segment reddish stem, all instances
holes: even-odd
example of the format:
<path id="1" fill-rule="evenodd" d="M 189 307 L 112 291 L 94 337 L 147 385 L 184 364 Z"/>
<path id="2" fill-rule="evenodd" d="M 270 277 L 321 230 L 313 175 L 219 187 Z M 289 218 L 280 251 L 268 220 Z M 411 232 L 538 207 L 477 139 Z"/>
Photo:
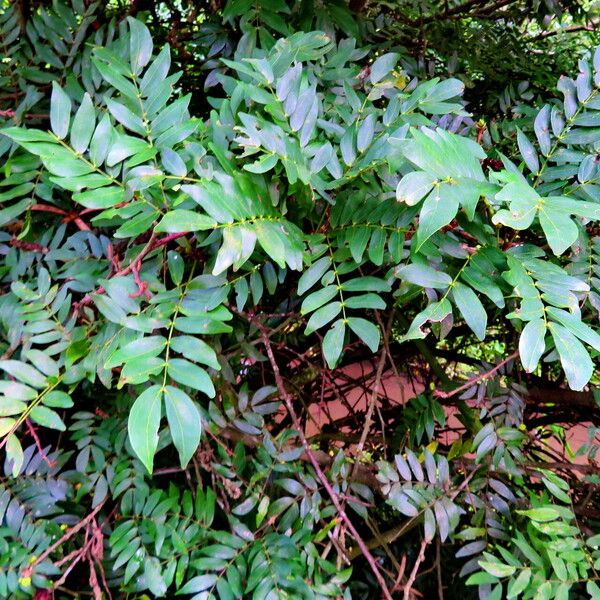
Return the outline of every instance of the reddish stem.
<path id="1" fill-rule="evenodd" d="M 73 221 L 81 231 L 91 231 L 89 225 L 82 220 L 79 213 L 70 212 L 55 206 L 40 203 L 36 203 L 29 209 L 35 211 L 48 212 L 61 215 L 64 217 L 62 222 L 66 223 Z"/>
<path id="2" fill-rule="evenodd" d="M 45 452 L 42 447 L 40 440 L 34 427 L 28 416 L 25 421 L 29 434 L 31 435 L 42 458 L 51 468 L 55 467 L 57 463 L 53 460 L 50 460 Z"/>
<path id="3" fill-rule="evenodd" d="M 55 206 L 37 203 L 31 206 L 30 210 L 36 211 L 51 212 L 57 214 L 63 215 L 64 216 L 68 215 L 67 211 Z"/>
<path id="4" fill-rule="evenodd" d="M 137 263 L 141 266 L 141 262 L 146 255 L 155 249 L 164 245 L 171 241 L 185 236 L 188 232 L 179 232 L 170 234 L 160 239 L 156 239 L 155 234 L 152 234 L 151 238 L 133 261 L 127 266 L 117 271 L 108 278 L 123 276 L 127 275 L 136 269 Z M 81 307 L 89 304 L 93 302 L 92 294 L 102 294 L 106 291 L 101 285 L 93 291 L 87 294 L 77 303 L 74 304 L 74 312 L 77 313 Z M 114 264 L 115 257 L 113 256 L 111 260 Z"/>
<path id="5" fill-rule="evenodd" d="M 45 119 L 49 118 L 49 114 L 36 114 L 28 113 L 21 116 L 26 119 Z M 0 117 L 12 118 L 17 115 L 16 111 L 11 109 L 5 110 L 0 110 Z"/>
<path id="6" fill-rule="evenodd" d="M 152 250 L 157 248 L 168 243 L 173 240 L 178 239 L 184 236 L 190 232 L 181 232 L 179 233 L 173 233 L 168 235 L 163 238 L 157 240 L 153 243 Z"/>

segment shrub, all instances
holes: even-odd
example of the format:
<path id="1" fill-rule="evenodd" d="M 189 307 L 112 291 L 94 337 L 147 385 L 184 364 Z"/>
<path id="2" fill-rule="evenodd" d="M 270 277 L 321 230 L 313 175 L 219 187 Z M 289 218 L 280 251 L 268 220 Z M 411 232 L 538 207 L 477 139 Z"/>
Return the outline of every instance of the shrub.
<path id="1" fill-rule="evenodd" d="M 230 2 L 218 16 L 233 28 L 226 34 L 196 16 L 190 40 L 158 43 L 143 20 L 132 16 L 103 21 L 98 5 L 58 4 L 36 10 L 19 31 L 19 5 L 2 16 L 8 60 L 1 67 L 11 101 L 0 143 L 3 165 L 0 247 L 2 251 L 0 444 L 7 455 L 0 490 L 0 597 L 26 597 L 45 589 L 124 593 L 187 594 L 199 599 L 367 597 L 435 593 L 418 577 L 428 563 L 438 571 L 440 594 L 457 572 L 484 597 L 568 598 L 570 593 L 599 598 L 597 509 L 585 510 L 599 479 L 593 462 L 572 469 L 556 454 L 566 439 L 564 423 L 598 420 L 594 362 L 600 350 L 598 277 L 600 50 L 581 60 L 576 78 L 560 77 L 556 96 L 518 108 L 498 126 L 470 119 L 459 77 L 418 77 L 401 48 L 369 48 L 361 43 L 362 28 L 343 4 L 332 4 L 291 28 L 285 5 L 275 2 L 247 15 L 251 3 Z M 196 43 L 205 49 L 208 97 L 192 83 L 199 74 L 175 68 Z M 424 391 L 400 406 L 386 386 L 409 376 Z M 321 419 L 335 402 L 348 410 L 343 420 Z M 363 387 L 364 408 L 349 405 L 348 394 Z M 583 454 L 596 452 L 593 424 Z"/>

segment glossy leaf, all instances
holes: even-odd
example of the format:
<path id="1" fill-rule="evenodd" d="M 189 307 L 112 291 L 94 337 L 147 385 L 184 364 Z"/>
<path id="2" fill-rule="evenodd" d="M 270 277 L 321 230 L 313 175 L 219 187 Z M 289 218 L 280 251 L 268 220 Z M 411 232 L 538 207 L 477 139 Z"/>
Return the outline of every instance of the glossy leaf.
<path id="1" fill-rule="evenodd" d="M 128 424 L 129 440 L 134 451 L 150 474 L 153 469 L 154 457 L 158 444 L 158 432 L 161 416 L 163 391 L 160 385 L 153 385 L 140 394 L 135 401 L 129 414 Z"/>
<path id="2" fill-rule="evenodd" d="M 164 396 L 167 420 L 173 441 L 178 451 L 182 468 L 186 467 L 188 463 L 200 442 L 201 428 L 200 414 L 189 396 L 179 389 L 172 386 L 166 386 Z"/>

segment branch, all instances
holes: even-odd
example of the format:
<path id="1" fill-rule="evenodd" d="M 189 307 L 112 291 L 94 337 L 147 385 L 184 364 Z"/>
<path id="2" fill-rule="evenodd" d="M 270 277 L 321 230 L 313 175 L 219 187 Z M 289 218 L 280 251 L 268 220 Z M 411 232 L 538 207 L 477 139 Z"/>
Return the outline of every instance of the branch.
<path id="1" fill-rule="evenodd" d="M 382 596 L 387 600 L 393 600 L 390 592 L 373 556 L 351 520 L 346 513 L 337 494 L 323 472 L 304 434 L 302 427 L 294 409 L 292 398 L 286 389 L 276 360 L 274 356 L 267 330 L 261 323 L 257 323 L 262 335 L 263 342 L 274 374 L 276 385 L 289 413 L 295 428 L 298 432 L 306 453 L 316 473 L 318 478 L 330 497 L 340 517 L 346 524 L 361 550 L 381 588 Z"/>
<path id="2" fill-rule="evenodd" d="M 104 505 L 107 499 L 105 499 L 90 513 L 78 523 L 66 531 L 64 535 L 53 544 L 46 549 L 43 553 L 35 558 L 25 569 L 22 574 L 23 577 L 30 577 L 35 565 L 46 559 L 49 555 L 83 528 L 90 522 L 91 522 Z"/>
<path id="3" fill-rule="evenodd" d="M 35 114 L 27 113 L 20 116 L 23 118 L 31 120 L 40 119 L 48 119 L 50 114 Z M 10 109 L 5 110 L 0 110 L 0 117 L 13 118 L 17 115 L 17 111 Z"/>
<path id="4" fill-rule="evenodd" d="M 25 420 L 26 425 L 29 433 L 32 437 L 35 443 L 36 447 L 42 458 L 47 465 L 52 468 L 56 466 L 57 462 L 53 460 L 49 459 L 41 444 L 39 437 L 35 429 L 28 416 Z"/>
<path id="5" fill-rule="evenodd" d="M 38 252 L 42 254 L 47 254 L 49 251 L 49 249 L 37 243 L 31 242 L 25 242 L 14 237 L 8 241 L 10 246 L 31 252 Z"/>
<path id="6" fill-rule="evenodd" d="M 376 473 L 367 465 L 356 462 L 348 480 L 367 485 L 376 492 L 381 493 L 381 484 L 376 477 Z M 239 442 L 248 448 L 256 448 L 263 445 L 262 440 L 258 437 L 243 433 L 232 427 L 228 427 L 219 431 L 219 434 L 223 437 L 234 442 Z M 323 469 L 331 466 L 333 462 L 333 457 L 321 450 L 311 450 L 311 454 Z M 183 469 L 177 468 L 175 469 L 161 469 L 153 473 L 154 475 L 161 474 L 167 474 L 170 472 L 179 472 Z M 304 452 L 298 459 L 306 462 L 310 461 L 308 453 Z"/>
<path id="7" fill-rule="evenodd" d="M 356 456 L 359 457 L 362 453 L 373 419 L 373 413 L 378 399 L 383 371 L 387 357 L 387 352 L 384 345 L 381 353 L 371 394 L 368 403 L 368 407 L 365 420 L 365 424 L 356 450 Z M 384 337 L 388 336 L 389 330 L 393 321 L 393 312 L 392 312 L 388 321 L 388 325 L 382 333 Z M 358 461 L 354 468 L 358 467 Z"/>
<path id="8" fill-rule="evenodd" d="M 63 216 L 63 223 L 74 222 L 81 231 L 91 231 L 89 225 L 82 220 L 79 213 L 67 211 L 55 206 L 39 203 L 32 205 L 29 210 L 55 213 Z"/>
<path id="9" fill-rule="evenodd" d="M 600 17 L 590 19 L 588 23 L 560 28 L 556 30 L 544 31 L 528 40 L 529 42 L 533 42 L 548 38 L 549 37 L 565 33 L 572 33 L 582 31 L 596 31 L 597 26 L 600 25 Z"/>
<path id="10" fill-rule="evenodd" d="M 419 568 L 425 557 L 425 551 L 428 544 L 428 540 L 424 538 L 422 541 L 418 556 L 415 562 L 412 570 L 409 576 L 406 584 L 404 588 L 403 600 L 409 600 L 412 588 L 418 572 Z"/>
<path id="11" fill-rule="evenodd" d="M 506 364 L 518 356 L 518 351 L 515 351 L 510 355 L 490 370 L 480 374 L 458 387 L 450 391 L 446 392 L 441 390 L 437 390 L 434 392 L 434 396 L 445 399 L 449 398 L 468 389 L 477 383 L 490 377 L 503 367 Z"/>
<path id="12" fill-rule="evenodd" d="M 152 234 L 149 240 L 137 256 L 125 267 L 112 274 L 107 278 L 111 278 L 125 276 L 137 269 L 144 257 L 152 251 L 174 240 L 185 236 L 189 232 L 181 232 L 179 233 L 173 233 L 160 239 L 156 239 L 156 233 Z M 74 313 L 76 314 L 82 306 L 93 303 L 93 294 L 102 294 L 106 291 L 103 286 L 99 286 L 93 291 L 85 295 L 79 302 L 74 304 Z"/>

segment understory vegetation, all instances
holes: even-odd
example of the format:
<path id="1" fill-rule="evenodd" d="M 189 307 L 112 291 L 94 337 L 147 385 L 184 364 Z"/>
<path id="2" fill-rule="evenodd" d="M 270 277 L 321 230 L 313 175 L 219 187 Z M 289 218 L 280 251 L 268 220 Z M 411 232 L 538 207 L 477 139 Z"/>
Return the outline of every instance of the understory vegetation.
<path id="1" fill-rule="evenodd" d="M 357 599 L 600 599 L 599 327 L 600 301 L 600 43 L 594 4 L 553 0 L 384 1 L 182 0 L 117 2 L 6 0 L 0 3 L 0 456 L 0 598 L 192 598 L 196 600 Z"/>

